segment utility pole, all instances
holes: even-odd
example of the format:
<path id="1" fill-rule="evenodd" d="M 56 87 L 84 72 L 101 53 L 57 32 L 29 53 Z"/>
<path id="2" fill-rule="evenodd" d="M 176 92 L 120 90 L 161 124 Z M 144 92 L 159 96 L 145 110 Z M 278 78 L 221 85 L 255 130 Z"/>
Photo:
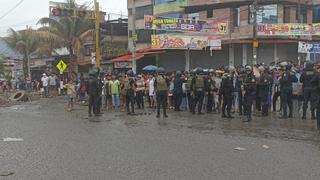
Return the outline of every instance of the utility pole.
<path id="1" fill-rule="evenodd" d="M 251 11 L 253 14 L 253 44 L 252 42 L 253 48 L 253 64 L 257 64 L 257 51 L 258 43 L 256 30 L 257 26 L 257 18 L 258 4 L 258 0 L 254 0 L 253 4 L 252 5 Z"/>
<path id="2" fill-rule="evenodd" d="M 133 46 L 132 51 L 132 70 L 135 74 L 137 70 L 136 59 L 136 43 L 137 39 L 136 30 L 136 13 L 135 0 L 132 0 L 133 4 L 132 5 L 132 42 Z"/>
<path id="3" fill-rule="evenodd" d="M 100 39 L 100 15 L 99 4 L 96 0 L 94 1 L 95 5 L 95 48 L 96 52 L 95 50 L 96 67 L 99 68 L 100 66 L 101 55 L 100 52 L 100 41 L 99 43 Z"/>
<path id="4" fill-rule="evenodd" d="M 299 24 L 302 23 L 301 12 L 301 0 L 298 0 L 298 22 Z M 301 65 L 301 55 L 298 51 L 298 64 Z M 299 44 L 300 38 L 301 38 L 299 34 L 297 40 L 298 40 L 298 44 Z"/>

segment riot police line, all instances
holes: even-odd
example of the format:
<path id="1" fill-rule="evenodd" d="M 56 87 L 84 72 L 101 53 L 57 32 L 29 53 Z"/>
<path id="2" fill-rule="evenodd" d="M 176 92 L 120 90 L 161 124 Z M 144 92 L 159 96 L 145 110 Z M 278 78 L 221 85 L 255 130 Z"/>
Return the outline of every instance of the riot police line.
<path id="1" fill-rule="evenodd" d="M 135 113 L 136 104 L 140 108 L 144 108 L 144 102 L 148 100 L 150 108 L 156 108 L 156 117 L 161 117 L 161 108 L 163 118 L 168 118 L 167 109 L 174 109 L 174 111 L 181 111 L 181 105 L 184 99 L 185 109 L 193 114 L 214 113 L 221 113 L 221 118 L 234 118 L 231 114 L 236 113 L 245 117 L 243 121 L 248 122 L 252 121 L 252 108 L 257 112 L 261 112 L 261 116 L 269 116 L 271 110 L 274 112 L 281 112 L 280 118 L 286 119 L 293 117 L 294 106 L 293 105 L 293 99 L 296 98 L 303 102 L 302 109 L 303 112 L 301 118 L 306 120 L 308 108 L 310 109 L 311 119 L 317 119 L 317 125 L 320 129 L 319 110 L 320 102 L 320 64 L 316 63 L 306 62 L 303 67 L 286 62 L 282 62 L 272 66 L 259 65 L 240 67 L 222 67 L 218 69 L 204 69 L 199 67 L 187 72 L 177 71 L 173 73 L 168 73 L 161 67 L 147 76 L 137 75 L 131 70 L 127 71 L 122 77 L 118 88 L 121 89 L 123 102 L 122 104 L 123 110 L 129 115 Z M 105 76 L 96 72 L 90 72 L 87 84 L 87 92 L 89 99 L 89 105 L 88 112 L 89 116 L 98 115 L 101 111 L 103 104 L 103 99 L 107 99 L 108 94 L 105 89 L 108 87 L 106 78 L 113 75 L 108 74 Z M 280 105 L 277 110 L 278 103 Z"/>

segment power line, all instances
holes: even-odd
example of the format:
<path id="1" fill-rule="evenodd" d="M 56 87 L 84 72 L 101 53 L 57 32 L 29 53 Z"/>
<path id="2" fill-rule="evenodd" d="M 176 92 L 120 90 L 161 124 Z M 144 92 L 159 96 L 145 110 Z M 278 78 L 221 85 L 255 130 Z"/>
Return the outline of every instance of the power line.
<path id="1" fill-rule="evenodd" d="M 5 13 L 1 16 L 0 15 L 0 20 L 7 16 L 9 14 L 14 10 L 21 4 L 25 1 L 24 0 L 20 0 L 17 4 Z"/>

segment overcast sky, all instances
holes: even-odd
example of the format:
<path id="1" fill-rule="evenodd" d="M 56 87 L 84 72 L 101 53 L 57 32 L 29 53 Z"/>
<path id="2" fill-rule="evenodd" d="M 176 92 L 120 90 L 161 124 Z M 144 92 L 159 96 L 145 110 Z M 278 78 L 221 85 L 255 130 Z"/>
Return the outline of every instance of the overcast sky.
<path id="1" fill-rule="evenodd" d="M 9 27 L 11 27 L 18 30 L 26 27 L 26 25 L 35 26 L 36 22 L 41 18 L 49 15 L 49 0 L 24 0 L 18 7 L 5 17 L 0 20 L 0 36 L 5 36 Z M 119 14 L 121 13 L 127 15 L 127 0 L 99 0 L 100 4 L 100 9 L 109 13 L 115 13 Z M 4 15 L 7 11 L 14 7 L 17 3 L 22 0 L 0 0 L 0 17 Z M 77 3 L 80 4 L 87 2 L 90 4 L 91 0 L 76 0 Z M 64 2 L 64 0 L 54 0 L 60 2 Z"/>

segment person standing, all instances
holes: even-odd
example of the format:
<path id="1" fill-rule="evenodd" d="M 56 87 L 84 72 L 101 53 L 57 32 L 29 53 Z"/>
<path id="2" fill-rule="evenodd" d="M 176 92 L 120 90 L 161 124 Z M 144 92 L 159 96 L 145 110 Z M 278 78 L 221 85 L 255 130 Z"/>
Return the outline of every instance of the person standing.
<path id="1" fill-rule="evenodd" d="M 251 66 L 247 66 L 245 67 L 247 75 L 244 81 L 243 87 L 244 97 L 244 112 L 247 117 L 247 119 L 243 122 L 250 122 L 252 119 L 252 111 L 253 101 L 255 100 L 256 96 L 257 89 L 256 78 L 253 73 L 252 67 Z"/>
<path id="2" fill-rule="evenodd" d="M 128 70 L 126 74 L 127 75 L 125 79 L 124 80 L 124 88 L 126 96 L 126 107 L 127 113 L 128 115 L 136 113 L 134 111 L 135 93 L 135 83 L 133 78 L 134 74 L 135 73 L 131 70 Z M 130 111 L 130 107 L 131 105 L 131 109 Z"/>
<path id="3" fill-rule="evenodd" d="M 174 106 L 174 110 L 177 111 L 181 111 L 180 108 L 182 102 L 183 92 L 182 88 L 183 80 L 181 78 L 182 73 L 179 71 L 177 71 L 176 74 L 174 81 L 173 97 L 174 99 L 173 98 Z"/>
<path id="4" fill-rule="evenodd" d="M 262 66 L 259 67 L 260 76 L 257 83 L 258 89 L 259 89 L 257 97 L 258 95 L 261 104 L 262 116 L 268 116 L 268 104 L 269 86 L 269 77 L 265 71 L 265 68 Z"/>
<path id="5" fill-rule="evenodd" d="M 76 96 L 76 86 L 75 81 L 74 83 L 72 79 L 70 79 L 69 84 L 68 82 L 65 86 L 67 90 L 68 102 L 68 112 L 69 112 L 73 111 L 74 107 L 74 104 Z"/>
<path id="6" fill-rule="evenodd" d="M 86 88 L 88 96 L 89 96 L 89 99 L 88 114 L 90 118 L 92 115 L 92 110 L 95 116 L 96 114 L 97 116 L 96 105 L 97 107 L 98 91 L 97 93 L 98 87 L 98 82 L 96 77 L 95 72 L 90 72 L 89 75 L 89 79 L 87 84 L 87 88 Z"/>
<path id="7" fill-rule="evenodd" d="M 117 79 L 116 79 L 115 75 L 112 75 L 112 80 L 108 82 L 109 88 L 110 86 L 112 101 L 112 106 L 114 110 L 118 109 L 119 111 L 120 107 L 120 81 Z"/>
<path id="8" fill-rule="evenodd" d="M 168 116 L 166 112 L 167 100 L 168 93 L 169 81 L 164 75 L 165 75 L 165 69 L 161 67 L 159 67 L 157 71 L 157 76 L 155 80 L 155 86 L 157 98 L 157 118 L 160 118 L 160 106 L 162 106 L 163 110 L 163 117 L 165 118 L 169 117 Z"/>
<path id="9" fill-rule="evenodd" d="M 49 96 L 49 79 L 47 75 L 45 74 L 47 73 L 43 73 L 43 75 L 41 79 L 42 85 L 42 86 L 44 89 L 44 94 L 47 99 Z"/>
<path id="10" fill-rule="evenodd" d="M 55 74 L 51 74 L 49 78 L 49 82 L 50 90 L 51 97 L 56 97 L 57 95 L 57 82 Z"/>
<path id="11" fill-rule="evenodd" d="M 144 109 L 144 96 L 146 84 L 144 79 L 141 74 L 137 76 L 136 87 L 137 85 L 136 90 L 136 98 L 138 109 Z"/>
<path id="12" fill-rule="evenodd" d="M 223 101 L 222 108 L 222 118 L 233 118 L 231 115 L 231 109 L 232 105 L 234 88 L 234 84 L 233 80 L 232 73 L 234 69 L 232 68 L 233 67 L 229 68 L 229 73 L 225 73 L 223 76 L 221 84 L 220 92 L 222 96 Z M 226 116 L 226 112 L 227 110 L 227 114 Z"/>
<path id="13" fill-rule="evenodd" d="M 214 92 L 216 92 L 217 91 L 215 82 L 213 78 L 215 73 L 213 69 L 210 69 L 209 72 L 208 79 L 207 77 L 205 85 L 206 89 L 207 94 L 208 92 L 207 98 L 208 96 L 206 108 L 207 109 L 207 113 L 212 113 L 214 106 L 215 99 L 214 98 Z"/>
<path id="14" fill-rule="evenodd" d="M 199 67 L 200 68 L 196 68 L 196 74 L 192 81 L 191 87 L 192 91 L 192 96 L 194 97 L 193 102 L 192 113 L 195 114 L 195 109 L 197 105 L 198 107 L 198 113 L 199 115 L 202 114 L 202 109 L 205 92 L 205 81 L 203 69 Z"/>
<path id="15" fill-rule="evenodd" d="M 320 132 L 320 63 L 319 63 L 315 65 L 316 75 L 311 79 L 311 83 L 313 88 L 312 90 L 314 94 L 314 105 L 316 108 L 316 114 L 317 124 L 317 128 Z"/>
<path id="16" fill-rule="evenodd" d="M 292 90 L 292 84 L 293 82 L 297 82 L 298 80 L 296 76 L 290 72 L 292 66 L 286 63 L 282 63 L 281 66 L 281 72 L 280 85 L 280 89 L 281 95 L 280 95 L 282 106 L 283 113 L 281 117 L 279 117 L 284 119 L 290 117 L 288 118 L 292 118 L 293 108 L 292 95 L 293 97 Z M 286 108 L 289 108 L 289 117 L 287 111 L 288 109 Z"/>
<path id="17" fill-rule="evenodd" d="M 315 75 L 316 77 L 316 73 L 315 73 L 313 68 L 313 64 L 309 62 L 306 62 L 304 71 L 300 78 L 300 82 L 304 85 L 302 86 L 303 90 L 303 112 L 302 119 L 306 119 L 306 113 L 308 108 L 308 104 L 310 101 L 311 107 L 311 119 L 315 119 L 315 104 L 312 95 L 312 90 L 313 88 L 311 84 L 311 78 L 312 80 Z"/>

